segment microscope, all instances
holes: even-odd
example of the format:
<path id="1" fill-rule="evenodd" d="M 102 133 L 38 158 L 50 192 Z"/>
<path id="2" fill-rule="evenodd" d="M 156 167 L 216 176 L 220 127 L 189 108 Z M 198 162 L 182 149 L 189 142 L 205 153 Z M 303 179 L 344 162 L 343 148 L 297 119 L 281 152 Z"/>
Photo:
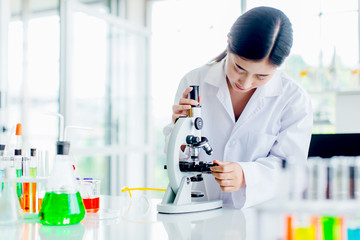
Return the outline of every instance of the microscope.
<path id="1" fill-rule="evenodd" d="M 195 192 L 191 193 L 192 182 L 198 182 L 203 180 L 202 173 L 211 174 L 210 168 L 216 165 L 210 163 L 206 163 L 200 160 L 199 159 L 199 153 L 202 148 L 208 155 L 211 155 L 213 151 L 206 137 L 201 136 L 201 130 L 203 126 L 203 121 L 201 117 L 201 105 L 196 106 L 192 106 L 187 117 L 181 117 L 176 121 L 169 140 L 167 151 L 167 164 L 164 169 L 167 169 L 169 179 L 169 183 L 161 204 L 158 204 L 157 209 L 159 213 L 182 213 L 197 212 L 220 208 L 222 207 L 222 200 L 212 201 L 192 201 L 192 198 L 199 198 L 204 196 L 204 193 Z M 191 158 L 186 161 L 180 161 L 179 158 L 180 147 L 185 143 L 189 149 Z M 199 102 L 199 86 L 190 86 L 194 89 L 189 94 L 191 99 L 193 99 Z"/>

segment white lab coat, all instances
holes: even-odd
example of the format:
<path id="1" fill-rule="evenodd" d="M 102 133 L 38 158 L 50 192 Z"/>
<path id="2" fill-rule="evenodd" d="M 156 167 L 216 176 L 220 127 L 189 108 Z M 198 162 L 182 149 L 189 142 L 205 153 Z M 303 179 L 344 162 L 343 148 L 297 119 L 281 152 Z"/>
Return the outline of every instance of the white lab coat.
<path id="1" fill-rule="evenodd" d="M 180 98 L 186 87 L 193 85 L 199 85 L 204 124 L 201 135 L 207 137 L 213 149 L 213 155 L 209 156 L 201 150 L 200 159 L 207 162 L 211 162 L 215 159 L 222 161 L 230 161 L 239 163 L 243 169 L 246 186 L 237 191 L 230 193 L 223 192 L 211 174 L 203 174 L 204 178 L 203 182 L 195 184 L 198 189 L 205 191 L 208 200 L 222 199 L 225 204 L 231 204 L 237 208 L 249 207 L 275 197 L 276 193 L 276 179 L 281 160 L 295 157 L 299 164 L 305 167 L 312 130 L 312 110 L 310 98 L 307 94 L 296 82 L 284 75 L 281 71 L 277 70 L 270 81 L 265 85 L 257 88 L 240 116 L 236 122 L 226 79 L 225 68 L 226 57 L 221 62 L 206 65 L 190 72 L 181 80 L 175 98 L 175 104 L 178 104 Z M 167 149 L 167 141 L 174 124 L 170 124 L 164 128 Z"/>

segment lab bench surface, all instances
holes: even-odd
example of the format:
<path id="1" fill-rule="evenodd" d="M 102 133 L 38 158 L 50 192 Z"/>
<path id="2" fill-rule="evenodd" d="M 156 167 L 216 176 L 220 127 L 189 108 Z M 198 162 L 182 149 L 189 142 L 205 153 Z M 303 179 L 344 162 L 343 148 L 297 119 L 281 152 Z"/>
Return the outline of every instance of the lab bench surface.
<path id="1" fill-rule="evenodd" d="M 128 196 L 110 196 L 102 195 L 100 199 L 100 212 L 93 214 L 87 214 L 85 218 L 78 224 L 67 226 L 43 226 L 37 218 L 27 218 L 21 223 L 13 225 L 0 225 L 0 239 L 10 240 L 15 239 L 41 240 L 48 239 L 54 240 L 63 239 L 82 239 L 86 240 L 97 239 L 144 239 L 148 240 L 155 239 L 198 239 L 227 239 L 250 240 L 257 239 L 258 234 L 257 221 L 257 212 L 251 208 L 243 210 L 225 206 L 223 208 L 203 212 L 180 214 L 159 214 L 156 209 L 156 205 L 162 200 L 158 199 L 148 199 L 143 196 L 130 199 Z"/>

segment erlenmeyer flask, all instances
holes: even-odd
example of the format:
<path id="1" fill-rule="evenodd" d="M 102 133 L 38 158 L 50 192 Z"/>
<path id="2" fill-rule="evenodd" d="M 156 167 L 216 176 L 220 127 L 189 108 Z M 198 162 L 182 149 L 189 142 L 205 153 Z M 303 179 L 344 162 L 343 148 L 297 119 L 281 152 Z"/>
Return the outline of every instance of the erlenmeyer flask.
<path id="1" fill-rule="evenodd" d="M 67 225 L 79 223 L 85 217 L 85 209 L 74 174 L 74 170 L 72 166 L 72 163 L 69 157 L 69 151 L 70 143 L 66 141 L 59 141 L 57 144 L 57 153 L 52 173 L 51 174 L 46 189 L 46 193 L 42 203 L 39 215 L 42 224 L 47 225 Z"/>
<path id="2" fill-rule="evenodd" d="M 16 179 L 16 172 L 15 168 L 9 167 L 8 166 L 5 170 L 5 179 L 4 188 L 2 194 L 0 198 L 0 225 L 5 224 L 10 224 L 19 222 L 22 218 L 22 211 L 20 207 L 20 205 L 16 192 L 16 187 L 15 183 L 10 181 Z"/>

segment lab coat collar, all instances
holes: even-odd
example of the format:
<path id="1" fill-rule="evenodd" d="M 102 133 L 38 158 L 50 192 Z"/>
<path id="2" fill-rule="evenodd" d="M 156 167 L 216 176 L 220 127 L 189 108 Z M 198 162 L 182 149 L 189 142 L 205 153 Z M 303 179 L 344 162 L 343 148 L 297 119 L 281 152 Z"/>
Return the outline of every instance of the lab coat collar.
<path id="1" fill-rule="evenodd" d="M 223 83 L 226 79 L 225 69 L 225 65 L 226 57 L 224 59 L 219 62 L 209 63 L 210 68 L 204 80 L 206 82 L 214 86 L 219 88 Z"/>
<path id="2" fill-rule="evenodd" d="M 210 68 L 208 72 L 205 77 L 204 82 L 214 86 L 218 89 L 217 92 L 216 96 L 225 109 L 232 121 L 234 121 L 235 118 L 233 109 L 227 84 L 226 80 L 225 65 L 226 58 L 224 58 L 224 59 L 217 63 L 212 63 L 210 64 Z"/>
<path id="3" fill-rule="evenodd" d="M 209 64 L 210 68 L 204 80 L 206 82 L 214 86 L 220 88 L 226 81 L 226 77 L 225 68 L 226 56 L 224 59 L 217 63 L 213 63 Z M 276 96 L 280 95 L 283 89 L 283 87 L 281 79 L 281 71 L 277 69 L 273 76 L 267 84 L 259 88 L 256 90 L 261 92 L 261 96 L 265 97 L 269 97 Z"/>

